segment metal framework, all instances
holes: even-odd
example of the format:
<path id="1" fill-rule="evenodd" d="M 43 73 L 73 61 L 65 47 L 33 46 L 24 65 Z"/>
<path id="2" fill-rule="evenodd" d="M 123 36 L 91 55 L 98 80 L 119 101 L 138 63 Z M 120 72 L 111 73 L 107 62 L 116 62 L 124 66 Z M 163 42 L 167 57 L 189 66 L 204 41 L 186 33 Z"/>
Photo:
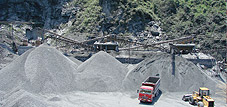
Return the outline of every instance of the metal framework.
<path id="1" fill-rule="evenodd" d="M 48 36 L 45 38 L 53 38 L 60 41 L 66 42 L 68 44 L 74 44 L 82 47 L 87 49 L 87 48 L 91 49 L 94 47 L 92 46 L 87 44 L 88 42 L 95 41 L 106 38 L 107 39 L 121 42 L 128 43 L 129 45 L 129 47 L 125 48 L 119 48 L 119 51 L 126 50 L 130 51 L 131 50 L 140 48 L 144 48 L 155 47 L 155 45 L 158 45 L 166 43 L 177 42 L 188 41 L 192 41 L 194 37 L 195 36 L 189 36 L 176 39 L 171 40 L 167 40 L 158 42 L 151 44 L 147 44 L 139 43 L 134 41 L 130 41 L 129 38 L 130 37 L 122 37 L 110 35 L 99 37 L 97 37 L 93 39 L 87 40 L 80 42 L 63 36 L 50 31 L 49 30 L 38 27 L 39 30 L 43 31 L 43 35 L 45 33 L 49 33 L 53 36 Z M 37 22 L 29 22 L 13 21 L 0 21 L 1 24 L 26 24 L 31 25 L 39 23 Z M 138 46 L 132 46 L 129 44 L 135 44 Z"/>

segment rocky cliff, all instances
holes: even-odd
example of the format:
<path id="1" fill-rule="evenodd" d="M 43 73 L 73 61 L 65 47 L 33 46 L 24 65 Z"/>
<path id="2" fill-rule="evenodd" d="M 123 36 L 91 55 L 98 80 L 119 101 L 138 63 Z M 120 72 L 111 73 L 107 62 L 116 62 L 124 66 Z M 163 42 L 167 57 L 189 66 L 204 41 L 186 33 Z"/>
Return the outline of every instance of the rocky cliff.
<path id="1" fill-rule="evenodd" d="M 200 50 L 207 50 L 220 48 L 221 49 L 225 48 L 226 41 L 225 37 L 226 29 L 225 21 L 226 17 L 226 4 L 224 0 L 202 0 L 198 1 L 192 0 L 166 0 L 162 1 L 158 0 L 153 0 L 149 1 L 145 0 L 73 0 L 0 0 L 0 20 L 9 21 L 28 21 L 39 22 L 39 26 L 50 29 L 64 29 L 66 35 L 75 35 L 77 32 L 98 35 L 117 34 L 123 36 L 127 36 L 138 37 L 138 36 L 155 38 L 157 37 L 163 39 L 172 39 L 185 36 L 196 35 L 195 42 Z M 217 56 L 219 53 L 219 58 L 222 59 L 225 52 L 215 51 L 210 53 Z"/>
<path id="2" fill-rule="evenodd" d="M 70 15 L 73 11 L 70 10 L 70 12 L 66 12 L 66 8 L 64 8 L 64 4 L 65 4 L 70 0 L 1 0 L 0 3 L 0 20 L 9 21 L 27 21 L 38 22 L 43 26 L 47 28 L 56 28 L 59 24 L 67 22 L 70 16 Z"/>

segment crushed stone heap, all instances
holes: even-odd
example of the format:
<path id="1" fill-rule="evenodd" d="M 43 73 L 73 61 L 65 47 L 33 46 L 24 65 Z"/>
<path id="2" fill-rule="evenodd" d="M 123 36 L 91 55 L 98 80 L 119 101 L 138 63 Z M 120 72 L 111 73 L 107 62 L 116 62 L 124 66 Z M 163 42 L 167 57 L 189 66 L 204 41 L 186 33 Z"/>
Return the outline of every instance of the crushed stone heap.
<path id="1" fill-rule="evenodd" d="M 79 66 L 79 65 L 83 62 L 79 60 L 74 57 L 69 56 L 71 57 L 66 57 L 68 58 L 73 61 L 73 62 Z"/>
<path id="2" fill-rule="evenodd" d="M 7 91 L 19 86 L 20 86 L 27 91 L 35 93 L 58 93 L 70 91 L 74 89 L 75 88 L 73 83 L 74 77 L 75 79 L 74 74 L 76 71 L 77 65 L 57 50 L 48 46 L 42 45 L 40 46 L 29 50 L 0 71 L 0 90 L 3 91 Z"/>
<path id="3" fill-rule="evenodd" d="M 215 92 L 215 82 L 198 68 L 198 67 L 191 62 L 181 57 L 177 56 L 173 57 L 173 55 L 164 53 L 153 53 L 150 57 L 146 59 L 142 62 L 134 69 L 128 73 L 124 81 L 124 85 L 126 90 L 133 91 L 138 90 L 141 85 L 141 84 L 147 77 L 152 76 L 158 76 L 158 74 L 161 78 L 161 81 L 160 88 L 162 91 L 175 92 L 185 92 L 189 91 L 190 92 L 194 90 L 198 90 L 198 88 L 204 86 L 209 88 L 213 91 L 210 92 Z"/>
<path id="4" fill-rule="evenodd" d="M 116 91 L 120 90 L 122 86 L 122 82 L 128 70 L 124 65 L 112 56 L 105 52 L 101 51 L 100 51 L 87 60 L 78 67 L 78 72 L 79 72 L 76 77 L 79 77 L 77 78 L 76 79 L 77 85 L 80 89 L 78 90 L 88 91 L 107 92 L 112 91 Z"/>
<path id="5" fill-rule="evenodd" d="M 44 101 L 43 98 L 42 98 L 38 96 L 28 92 L 22 89 L 14 88 L 16 89 L 13 89 L 9 92 L 3 96 L 4 99 L 0 101 L 0 106 L 3 107 L 55 107 L 57 106 L 53 106 Z"/>
<path id="6" fill-rule="evenodd" d="M 11 48 L 6 45 L 1 43 L 0 44 L 0 70 L 6 66 L 18 57 L 19 56 L 15 54 L 14 55 L 13 50 L 9 49 Z"/>

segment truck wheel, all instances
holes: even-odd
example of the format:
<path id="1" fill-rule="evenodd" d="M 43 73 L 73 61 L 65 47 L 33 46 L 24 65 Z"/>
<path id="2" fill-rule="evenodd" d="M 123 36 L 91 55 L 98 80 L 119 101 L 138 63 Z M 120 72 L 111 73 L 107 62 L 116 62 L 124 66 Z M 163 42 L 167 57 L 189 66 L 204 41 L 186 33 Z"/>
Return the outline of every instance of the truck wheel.
<path id="1" fill-rule="evenodd" d="M 199 102 L 195 101 L 194 105 L 198 105 L 198 103 Z"/>
<path id="2" fill-rule="evenodd" d="M 198 105 L 198 107 L 204 107 L 203 103 L 201 102 L 199 102 Z"/>
<path id="3" fill-rule="evenodd" d="M 160 89 L 159 91 L 158 89 L 155 95 L 156 98 L 159 94 Z"/>
<path id="4" fill-rule="evenodd" d="M 190 96 L 189 100 L 189 104 L 194 105 L 195 103 L 195 101 L 192 96 L 191 98 Z"/>
<path id="5" fill-rule="evenodd" d="M 182 99 L 184 101 L 186 101 L 186 99 L 184 95 Z"/>

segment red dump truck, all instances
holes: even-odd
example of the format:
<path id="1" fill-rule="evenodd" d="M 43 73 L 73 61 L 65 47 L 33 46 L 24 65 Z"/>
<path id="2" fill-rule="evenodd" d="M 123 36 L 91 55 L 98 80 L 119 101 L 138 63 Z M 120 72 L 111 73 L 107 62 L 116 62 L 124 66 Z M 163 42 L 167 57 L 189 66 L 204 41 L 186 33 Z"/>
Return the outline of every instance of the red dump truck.
<path id="1" fill-rule="evenodd" d="M 160 77 L 154 76 L 156 77 L 148 77 L 143 83 L 142 81 L 142 86 L 141 86 L 139 91 L 138 89 L 139 93 L 139 96 L 138 100 L 140 100 L 140 102 L 152 102 L 154 97 L 158 96 L 159 92 L 160 81 Z"/>

